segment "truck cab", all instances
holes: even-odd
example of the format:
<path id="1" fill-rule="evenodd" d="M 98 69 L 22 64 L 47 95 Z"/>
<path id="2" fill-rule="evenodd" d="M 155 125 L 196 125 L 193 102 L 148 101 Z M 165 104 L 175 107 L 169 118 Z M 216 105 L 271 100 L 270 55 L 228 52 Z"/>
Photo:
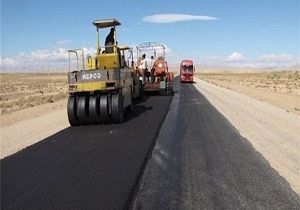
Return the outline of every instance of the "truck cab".
<path id="1" fill-rule="evenodd" d="M 195 70 L 195 66 L 194 68 L 193 61 L 191 60 L 189 60 L 185 59 L 187 60 L 182 60 L 180 64 L 180 82 L 193 82 L 193 77 Z"/>

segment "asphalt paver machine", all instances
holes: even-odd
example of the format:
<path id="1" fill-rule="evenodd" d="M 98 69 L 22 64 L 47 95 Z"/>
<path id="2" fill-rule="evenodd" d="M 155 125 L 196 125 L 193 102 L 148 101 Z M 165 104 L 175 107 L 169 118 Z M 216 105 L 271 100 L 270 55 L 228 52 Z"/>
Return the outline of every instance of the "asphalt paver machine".
<path id="1" fill-rule="evenodd" d="M 137 46 L 137 69 L 139 70 L 140 78 L 142 82 L 142 87 L 143 92 L 156 92 L 162 95 L 173 95 L 173 73 L 168 71 L 168 66 L 167 62 L 165 58 L 165 47 L 163 44 L 155 42 L 147 42 L 141 44 Z M 147 70 L 143 69 L 141 64 L 143 59 L 146 59 L 147 65 Z"/>

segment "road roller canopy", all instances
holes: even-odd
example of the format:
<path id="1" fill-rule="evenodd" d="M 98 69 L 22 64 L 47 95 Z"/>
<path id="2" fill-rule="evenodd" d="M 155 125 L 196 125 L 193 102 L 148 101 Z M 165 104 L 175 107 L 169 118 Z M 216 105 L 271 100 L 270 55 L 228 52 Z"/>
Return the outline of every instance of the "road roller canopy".
<path id="1" fill-rule="evenodd" d="M 121 23 L 115 19 L 105 19 L 103 20 L 96 20 L 92 23 L 98 28 L 104 28 L 117 26 L 121 25 Z"/>
<path id="2" fill-rule="evenodd" d="M 127 50 L 132 49 L 130 47 L 126 46 L 119 46 L 119 49 L 122 50 Z"/>

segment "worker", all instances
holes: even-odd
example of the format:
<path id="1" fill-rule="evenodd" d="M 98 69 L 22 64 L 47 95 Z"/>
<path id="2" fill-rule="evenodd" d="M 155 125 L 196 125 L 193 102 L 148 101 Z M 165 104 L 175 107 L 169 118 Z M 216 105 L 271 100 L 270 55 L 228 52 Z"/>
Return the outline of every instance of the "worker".
<path id="1" fill-rule="evenodd" d="M 142 74 L 143 74 L 142 77 L 142 83 L 144 84 L 145 83 L 146 73 L 148 69 L 147 70 L 147 66 L 146 55 L 144 54 L 143 53 L 141 62 L 140 66 L 141 64 Z"/>
<path id="2" fill-rule="evenodd" d="M 114 31 L 115 31 L 113 27 L 112 27 L 109 34 L 107 36 L 105 42 L 105 47 L 106 45 L 105 49 L 106 53 L 113 53 L 114 37 Z"/>
<path id="3" fill-rule="evenodd" d="M 121 57 L 121 61 L 123 65 L 123 67 L 128 67 L 127 63 L 125 59 L 125 56 L 123 54 Z"/>
<path id="4" fill-rule="evenodd" d="M 151 56 L 151 61 L 150 65 L 151 73 L 151 78 L 152 84 L 155 80 L 154 76 L 155 68 L 155 60 L 154 56 Z"/>

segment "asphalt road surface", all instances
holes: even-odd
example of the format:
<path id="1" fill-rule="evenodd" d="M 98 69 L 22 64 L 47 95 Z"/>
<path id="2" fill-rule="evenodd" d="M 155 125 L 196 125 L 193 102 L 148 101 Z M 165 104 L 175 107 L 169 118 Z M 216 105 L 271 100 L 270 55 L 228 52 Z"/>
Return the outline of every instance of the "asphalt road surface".
<path id="1" fill-rule="evenodd" d="M 119 124 L 92 126 L 69 127 L 13 155 L 1 160 L 1 209 L 81 209 L 120 209 L 127 208 L 130 204 L 140 173 L 143 169 L 147 156 L 154 147 L 154 143 L 160 127 L 168 111 L 173 96 L 152 96 L 136 103 L 132 112 L 128 115 L 125 123 Z"/>
<path id="2" fill-rule="evenodd" d="M 161 129 L 150 159 L 140 181 L 139 189 L 133 205 L 133 209 L 260 209 L 300 209 L 300 198 L 290 187 L 288 183 L 271 167 L 266 159 L 252 147 L 248 140 L 242 137 L 239 133 L 207 100 L 192 84 L 177 85 L 177 91 L 172 101 L 169 112 Z"/>
<path id="3" fill-rule="evenodd" d="M 126 208 L 141 209 L 300 209 L 300 200 L 298 195 L 294 193 L 288 184 L 251 145 L 206 99 L 192 84 L 181 84 L 175 79 L 175 96 L 152 96 L 135 104 L 133 111 L 128 115 L 125 123 L 108 125 L 73 127 L 66 128 L 52 136 L 13 155 L 1 160 L 1 209 L 122 209 Z"/>

